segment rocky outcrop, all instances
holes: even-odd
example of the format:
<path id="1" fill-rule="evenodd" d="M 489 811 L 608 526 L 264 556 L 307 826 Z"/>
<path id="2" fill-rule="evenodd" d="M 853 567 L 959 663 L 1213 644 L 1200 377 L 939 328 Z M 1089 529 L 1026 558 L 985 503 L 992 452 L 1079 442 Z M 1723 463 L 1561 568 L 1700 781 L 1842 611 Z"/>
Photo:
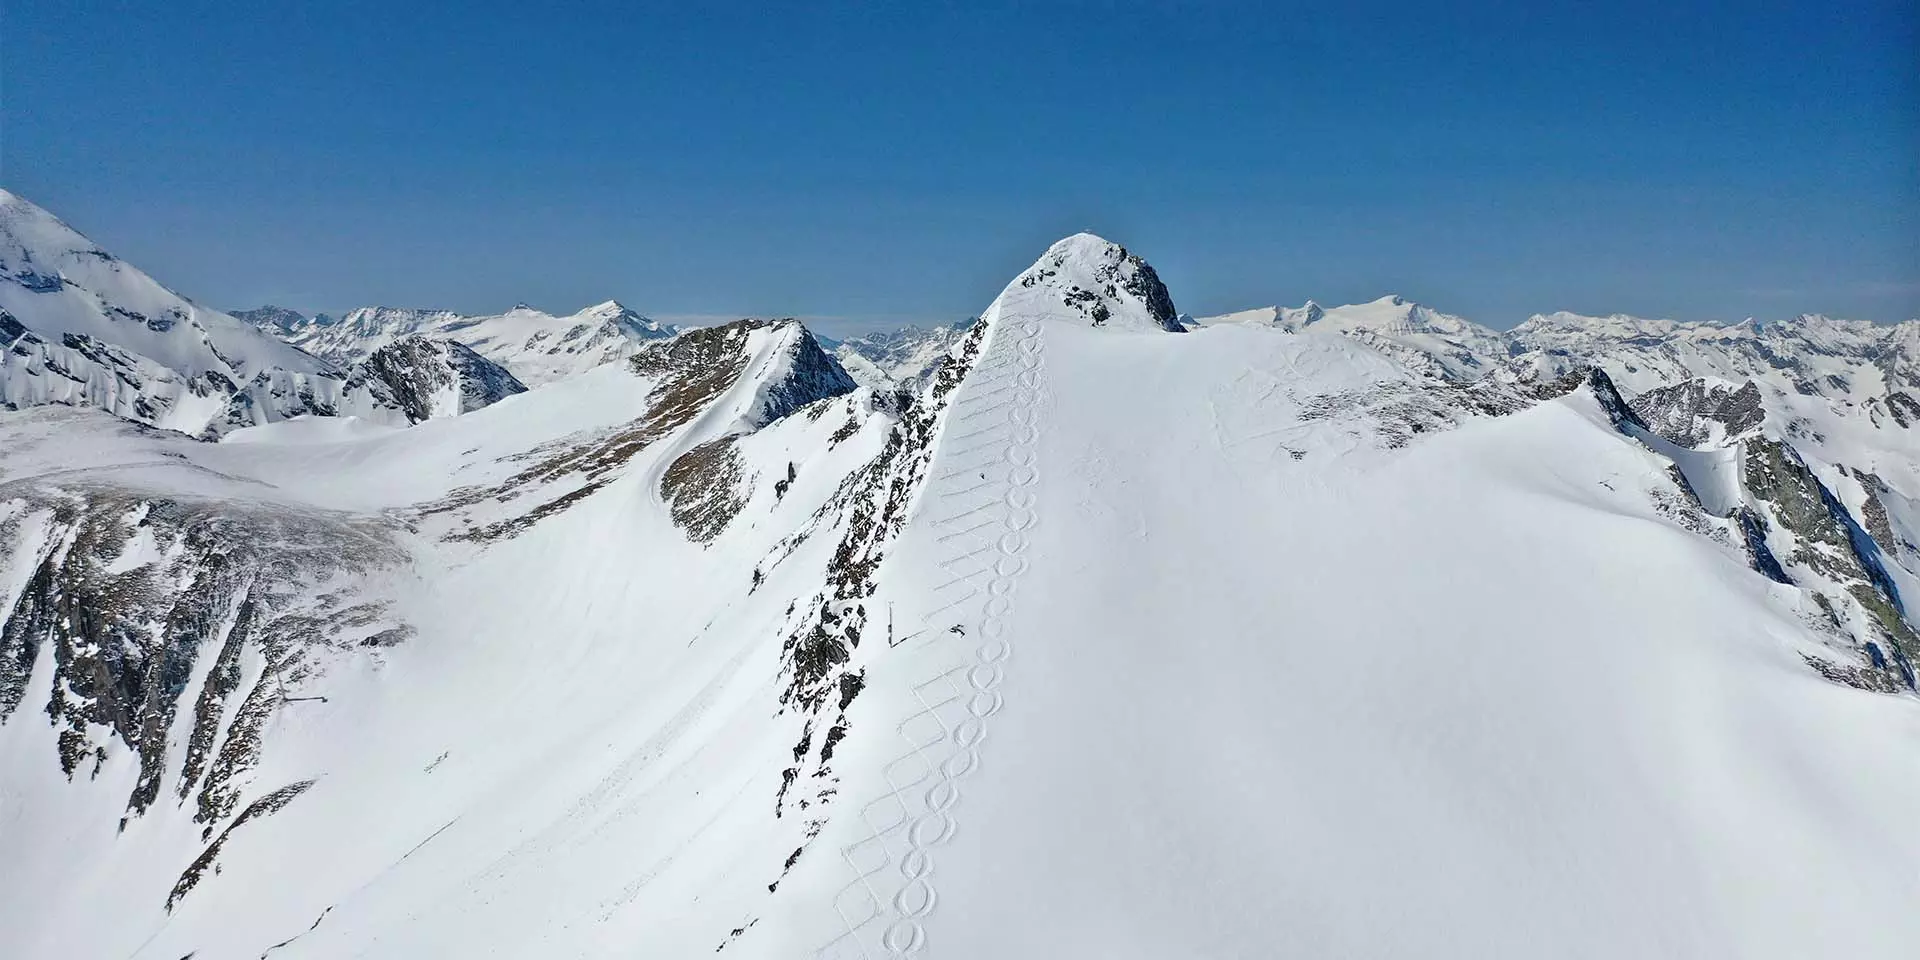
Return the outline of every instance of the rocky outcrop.
<path id="1" fill-rule="evenodd" d="M 688 538 L 697 543 L 707 543 L 716 538 L 744 506 L 749 492 L 743 488 L 748 481 L 735 447 L 736 437 L 729 435 L 701 444 L 674 460 L 661 477 L 661 492 L 674 522 L 686 531 Z"/>
<path id="2" fill-rule="evenodd" d="M 1652 432 L 1685 447 L 1693 448 L 1741 436 L 1757 430 L 1765 420 L 1766 412 L 1759 386 L 1750 380 L 1738 388 L 1694 378 L 1683 382 L 1647 391 L 1634 399 L 1631 405 Z"/>
<path id="3" fill-rule="evenodd" d="M 1903 601 L 1882 560 L 1882 549 L 1790 447 L 1776 440 L 1755 437 L 1743 443 L 1742 482 L 1755 507 L 1772 521 L 1771 528 L 1756 520 L 1743 521 L 1760 527 L 1760 542 L 1777 558 L 1771 566 L 1784 569 L 1793 582 L 1812 591 L 1837 627 L 1855 638 L 1868 659 L 1910 688 L 1915 684 L 1912 661 L 1920 656 L 1920 638 L 1906 620 Z"/>
<path id="4" fill-rule="evenodd" d="M 1023 289 L 1047 291 L 1091 326 L 1185 332 L 1168 290 L 1148 263 L 1119 245 L 1084 232 L 1055 243 L 1041 259 L 1014 282 Z"/>
<path id="5" fill-rule="evenodd" d="M 69 778 L 97 775 L 111 737 L 139 757 L 139 776 L 126 802 L 127 817 L 139 816 L 165 795 L 193 808 L 192 818 L 210 828 L 230 815 L 259 756 L 260 734 L 271 717 L 336 655 L 397 642 L 408 633 L 362 585 L 370 574 L 402 564 L 405 559 L 379 521 L 225 500 L 162 496 L 114 487 L 54 488 L 24 481 L 0 486 L 0 549 L 34 564 L 18 594 L 0 600 L 0 723 L 50 722 L 57 730 L 57 763 Z M 41 663 L 51 665 L 51 685 L 31 690 L 28 683 Z M 179 760 L 169 767 L 171 743 L 185 744 Z"/>
<path id="6" fill-rule="evenodd" d="M 1582 367 L 1534 387 L 1536 395 L 1543 399 L 1562 396 L 1582 387 L 1587 388 L 1615 428 L 1624 431 L 1629 427 L 1648 429 L 1647 425 L 1634 409 L 1622 396 L 1611 378 L 1600 367 Z"/>
<path id="7" fill-rule="evenodd" d="M 858 385 L 837 360 L 825 351 L 813 335 L 797 320 L 777 321 L 768 328 L 769 335 L 779 338 L 780 342 L 769 366 L 767 376 L 758 389 L 756 407 L 748 414 L 753 425 L 758 427 L 782 418 L 817 401 L 847 394 L 857 389 Z"/>
<path id="8" fill-rule="evenodd" d="M 471 412 L 528 389 L 509 372 L 461 343 L 416 336 L 404 338 L 377 350 L 354 369 L 348 385 L 367 384 L 376 402 L 397 409 L 410 423 Z"/>

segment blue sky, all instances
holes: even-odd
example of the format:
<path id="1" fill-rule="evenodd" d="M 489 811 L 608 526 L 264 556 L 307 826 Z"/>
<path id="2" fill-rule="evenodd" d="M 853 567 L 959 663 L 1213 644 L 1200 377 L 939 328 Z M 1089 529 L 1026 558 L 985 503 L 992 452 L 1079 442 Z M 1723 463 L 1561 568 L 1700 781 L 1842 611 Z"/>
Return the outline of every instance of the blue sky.
<path id="1" fill-rule="evenodd" d="M 1920 316 L 1920 18 L 1911 2 L 1667 4 L 1355 4 L 1100 3 L 676 4 L 560 2 L 69 3 L 8 3 L 0 14 L 0 180 L 193 298 L 231 308 L 270 300 L 313 310 L 376 303 L 498 311 L 520 300 L 561 312 L 614 296 L 652 314 L 826 314 L 869 322 L 965 318 L 1058 236 L 1086 228 L 1128 245 L 1157 265 L 1183 310 L 1202 314 L 1276 302 L 1355 302 L 1394 292 L 1500 327 L 1553 308 L 1712 320 L 1818 311 L 1884 321 Z"/>

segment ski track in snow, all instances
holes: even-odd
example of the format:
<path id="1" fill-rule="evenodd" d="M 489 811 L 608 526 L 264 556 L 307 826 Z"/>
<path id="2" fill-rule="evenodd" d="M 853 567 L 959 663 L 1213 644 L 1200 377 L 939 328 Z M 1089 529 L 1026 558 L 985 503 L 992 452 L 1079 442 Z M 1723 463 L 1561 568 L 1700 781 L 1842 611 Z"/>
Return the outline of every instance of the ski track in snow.
<path id="1" fill-rule="evenodd" d="M 1004 318 L 986 354 L 948 413 L 935 460 L 926 511 L 944 551 L 939 565 L 950 577 L 936 589 L 956 595 L 930 614 L 959 609 L 974 647 L 967 653 L 959 642 L 950 647 L 958 660 L 912 688 L 920 709 L 896 727 L 908 748 L 881 769 L 889 792 L 858 809 L 867 834 L 840 851 L 855 876 L 833 899 L 846 931 L 815 953 L 822 960 L 922 956 L 928 945 L 923 923 L 939 903 L 934 884 L 934 850 L 954 837 L 961 780 L 978 768 L 988 723 L 1005 702 L 999 690 L 1013 648 L 1007 625 L 1018 581 L 1029 564 L 1024 555 L 1036 517 L 1033 487 L 1040 477 L 1034 448 L 1039 435 L 1039 381 L 1043 360 L 1042 317 L 1033 313 Z M 1015 334 L 1002 348 L 1002 332 Z"/>

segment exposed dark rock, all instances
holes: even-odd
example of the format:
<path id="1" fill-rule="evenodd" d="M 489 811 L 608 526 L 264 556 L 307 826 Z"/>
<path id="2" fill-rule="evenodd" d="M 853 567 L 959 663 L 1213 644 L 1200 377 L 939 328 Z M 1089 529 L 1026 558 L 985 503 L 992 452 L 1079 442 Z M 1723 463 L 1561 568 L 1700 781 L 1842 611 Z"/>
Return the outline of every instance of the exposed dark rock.
<path id="1" fill-rule="evenodd" d="M 1882 562 L 1879 547 L 1789 446 L 1766 438 L 1751 438 L 1744 443 L 1743 483 L 1750 497 L 1766 504 L 1776 520 L 1798 538 L 1799 545 L 1789 559 L 1839 585 L 1868 615 L 1882 639 L 1888 642 L 1902 665 L 1920 653 L 1920 638 L 1906 621 L 1897 589 Z"/>
<path id="2" fill-rule="evenodd" d="M 1698 447 L 1714 439 L 1713 426 L 1718 424 L 1721 438 L 1736 437 L 1758 428 L 1766 417 L 1759 386 L 1751 380 L 1737 389 L 1710 384 L 1698 378 L 1648 391 L 1633 400 L 1631 406 L 1653 433 L 1684 447 Z"/>
<path id="3" fill-rule="evenodd" d="M 726 436 L 696 447 L 676 459 L 663 474 L 660 486 L 661 496 L 667 501 L 673 521 L 685 530 L 689 539 L 697 543 L 708 543 L 719 535 L 744 506 L 748 494 L 733 436 Z"/>
<path id="4" fill-rule="evenodd" d="M 137 756 L 140 770 L 127 803 L 128 816 L 138 816 L 156 800 L 168 771 L 168 737 L 177 713 L 192 696 L 193 719 L 175 793 L 183 799 L 200 786 L 199 819 L 209 823 L 224 816 L 258 754 L 258 732 L 285 698 L 284 688 L 309 676 L 315 650 L 350 647 L 370 632 L 404 630 L 384 618 L 382 609 L 339 587 L 315 596 L 313 584 L 401 563 L 405 560 L 380 523 L 309 511 L 257 508 L 231 501 L 157 498 L 107 487 L 53 492 L 23 481 L 0 486 L 0 499 L 24 500 L 29 511 L 0 528 L 0 542 L 17 540 L 24 523 L 46 524 L 51 532 L 24 587 L 0 624 L 0 722 L 27 722 L 14 711 L 24 701 L 35 662 L 49 657 L 54 671 L 44 714 L 57 730 L 57 759 L 69 777 L 104 754 L 94 731 L 106 729 Z M 262 664 L 259 680 L 222 730 L 245 660 Z M 188 680 L 201 655 L 216 657 L 200 690 L 189 691 Z"/>
<path id="5" fill-rule="evenodd" d="M 1536 395 L 1543 399 L 1563 396 L 1584 385 L 1590 388 L 1595 398 L 1615 428 L 1622 430 L 1631 425 L 1648 430 L 1647 425 L 1621 395 L 1610 377 L 1598 366 L 1589 366 L 1576 369 L 1564 375 L 1541 384 L 1536 389 Z"/>
<path id="6" fill-rule="evenodd" d="M 1778 583 L 1791 585 L 1793 581 L 1786 573 L 1766 542 L 1766 524 L 1751 508 L 1742 506 L 1733 513 L 1741 529 L 1750 567 Z"/>
<path id="7" fill-rule="evenodd" d="M 418 423 L 437 415 L 472 412 L 512 395 L 525 392 L 527 388 L 508 371 L 457 341 L 410 336 L 376 350 L 350 374 L 348 387 L 369 384 L 378 399 L 399 409 L 410 423 Z M 448 398 L 435 396 L 457 389 L 454 410 L 443 409 Z"/>
<path id="8" fill-rule="evenodd" d="M 649 344 L 626 361 L 632 373 L 656 379 L 646 414 L 610 431 L 550 444 L 524 456 L 538 462 L 496 485 L 463 489 L 416 512 L 420 517 L 460 510 L 485 501 L 510 501 L 571 477 L 580 484 L 510 518 L 450 534 L 449 538 L 487 542 L 511 536 L 591 495 L 613 479 L 613 471 L 653 444 L 690 422 L 736 384 L 747 370 L 749 337 L 756 331 L 771 328 L 796 332 L 786 374 L 765 384 L 753 425 L 760 425 L 822 399 L 851 391 L 854 383 L 796 321 L 744 320 L 722 326 L 689 330 L 673 338 Z M 663 477 L 663 495 L 699 513 L 720 503 L 704 501 L 704 492 L 676 483 L 670 492 Z M 717 446 L 683 465 L 675 476 L 685 479 L 708 475 L 696 469 L 721 450 Z M 731 451 L 714 465 L 731 461 Z M 737 504 L 726 514 L 726 520 L 739 510 Z M 725 521 L 711 531 L 717 536 Z"/>
<path id="9" fill-rule="evenodd" d="M 791 325 L 797 334 L 790 348 L 785 375 L 766 384 L 759 407 L 754 413 L 755 427 L 771 423 L 817 401 L 850 393 L 858 386 L 837 360 L 823 350 L 814 336 L 796 321 L 779 321 L 779 326 Z"/>

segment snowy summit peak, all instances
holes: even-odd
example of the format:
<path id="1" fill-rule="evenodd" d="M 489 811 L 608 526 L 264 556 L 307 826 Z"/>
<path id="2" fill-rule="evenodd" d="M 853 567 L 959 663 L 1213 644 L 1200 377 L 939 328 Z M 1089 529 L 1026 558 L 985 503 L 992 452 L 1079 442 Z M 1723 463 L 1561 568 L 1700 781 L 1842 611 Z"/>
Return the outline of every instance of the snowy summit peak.
<path id="1" fill-rule="evenodd" d="M 1010 307 L 1039 311 L 1099 327 L 1180 332 L 1184 330 L 1168 291 L 1150 264 L 1124 247 L 1096 235 L 1082 231 L 1054 243 L 1038 261 L 1016 278 L 994 303 L 1003 311 Z"/>
<path id="2" fill-rule="evenodd" d="M 639 317 L 637 313 L 617 300 L 609 300 L 596 304 L 580 312 L 583 317 L 592 317 L 610 319 L 614 319 L 622 317 Z"/>

